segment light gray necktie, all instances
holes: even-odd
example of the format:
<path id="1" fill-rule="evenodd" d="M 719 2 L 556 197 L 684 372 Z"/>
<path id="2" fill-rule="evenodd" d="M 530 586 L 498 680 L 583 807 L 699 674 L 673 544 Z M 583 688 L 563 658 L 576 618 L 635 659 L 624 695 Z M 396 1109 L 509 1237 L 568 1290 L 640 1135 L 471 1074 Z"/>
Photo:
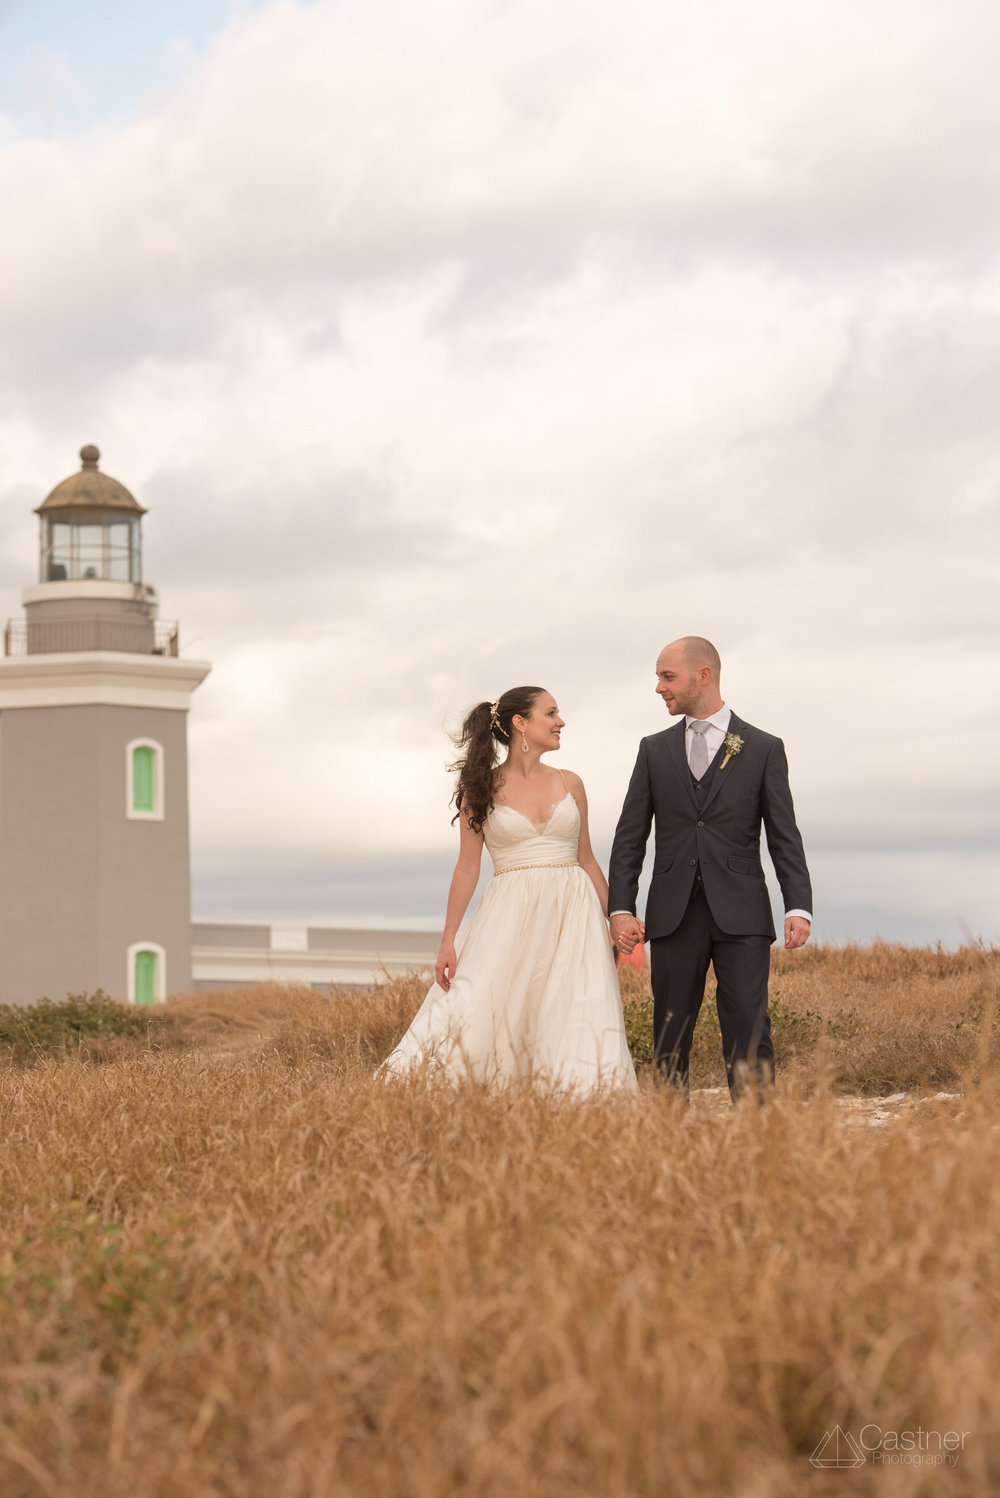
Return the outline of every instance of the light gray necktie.
<path id="1" fill-rule="evenodd" d="M 691 743 L 689 762 L 691 770 L 696 779 L 700 781 L 708 770 L 709 760 L 706 738 L 705 736 L 710 725 L 709 720 L 692 720 L 688 725 L 694 736 Z"/>

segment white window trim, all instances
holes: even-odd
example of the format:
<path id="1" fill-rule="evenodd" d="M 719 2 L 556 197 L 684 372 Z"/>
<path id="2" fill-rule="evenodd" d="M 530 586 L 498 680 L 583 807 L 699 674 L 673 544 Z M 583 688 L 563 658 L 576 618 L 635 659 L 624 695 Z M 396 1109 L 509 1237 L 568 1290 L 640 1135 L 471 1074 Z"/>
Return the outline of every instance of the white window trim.
<path id="1" fill-rule="evenodd" d="M 127 793 L 126 808 L 127 818 L 131 820 L 164 821 L 164 747 L 156 741 L 144 738 L 137 738 L 129 742 L 126 747 L 126 789 Z M 134 810 L 134 770 L 133 751 L 138 748 L 150 748 L 154 753 L 153 773 L 154 789 L 154 808 L 151 812 Z"/>
<path id="2" fill-rule="evenodd" d="M 132 943 L 127 950 L 127 983 L 128 1001 L 134 1004 L 136 1000 L 135 989 L 135 957 L 138 952 L 153 952 L 157 957 L 157 992 L 155 996 L 157 1002 L 165 1002 L 167 993 L 166 976 L 166 956 L 165 949 L 157 943 L 148 941 L 141 942 Z"/>

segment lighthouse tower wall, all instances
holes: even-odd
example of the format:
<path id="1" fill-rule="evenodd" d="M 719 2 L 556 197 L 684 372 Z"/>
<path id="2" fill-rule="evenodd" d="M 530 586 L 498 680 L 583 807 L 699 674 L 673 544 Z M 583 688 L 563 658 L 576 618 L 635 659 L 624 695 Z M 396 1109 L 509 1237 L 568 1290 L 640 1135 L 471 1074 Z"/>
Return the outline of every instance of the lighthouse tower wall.
<path id="1" fill-rule="evenodd" d="M 0 1002 L 21 1004 L 97 988 L 122 999 L 130 997 L 129 953 L 140 947 L 161 951 L 166 990 L 176 992 L 191 989 L 191 947 L 186 715 L 184 711 L 95 703 L 0 710 Z M 161 778 L 154 815 L 133 815 L 128 758 L 135 744 L 148 748 Z"/>

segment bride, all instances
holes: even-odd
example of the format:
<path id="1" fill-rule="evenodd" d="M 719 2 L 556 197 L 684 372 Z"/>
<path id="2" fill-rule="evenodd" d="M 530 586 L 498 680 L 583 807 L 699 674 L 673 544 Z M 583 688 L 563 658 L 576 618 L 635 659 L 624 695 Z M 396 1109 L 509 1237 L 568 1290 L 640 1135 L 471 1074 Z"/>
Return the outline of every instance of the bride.
<path id="1" fill-rule="evenodd" d="M 405 1073 L 413 1064 L 431 1063 L 449 1075 L 491 1080 L 529 1075 L 547 1078 L 560 1087 L 586 1089 L 614 1085 L 635 1091 L 636 1079 L 625 1035 L 620 994 L 606 926 L 608 884 L 591 850 L 584 785 L 578 775 L 542 764 L 542 756 L 559 748 L 563 722 L 553 696 L 539 687 L 518 687 L 469 711 L 456 742 L 461 753 L 454 802 L 460 827 L 460 851 L 449 894 L 445 926 L 435 967 L 436 981 L 402 1040 L 382 1065 L 382 1072 Z M 496 871 L 458 949 L 457 931 L 478 883 L 484 843 Z"/>

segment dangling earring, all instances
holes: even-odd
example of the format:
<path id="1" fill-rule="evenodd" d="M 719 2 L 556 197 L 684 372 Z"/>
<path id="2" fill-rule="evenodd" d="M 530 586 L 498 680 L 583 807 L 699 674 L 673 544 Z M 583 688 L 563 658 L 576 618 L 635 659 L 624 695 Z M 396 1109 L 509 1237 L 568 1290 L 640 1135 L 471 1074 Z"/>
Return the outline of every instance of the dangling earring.
<path id="1" fill-rule="evenodd" d="M 529 752 L 529 747 L 523 729 L 522 731 L 522 752 L 526 753 Z"/>

